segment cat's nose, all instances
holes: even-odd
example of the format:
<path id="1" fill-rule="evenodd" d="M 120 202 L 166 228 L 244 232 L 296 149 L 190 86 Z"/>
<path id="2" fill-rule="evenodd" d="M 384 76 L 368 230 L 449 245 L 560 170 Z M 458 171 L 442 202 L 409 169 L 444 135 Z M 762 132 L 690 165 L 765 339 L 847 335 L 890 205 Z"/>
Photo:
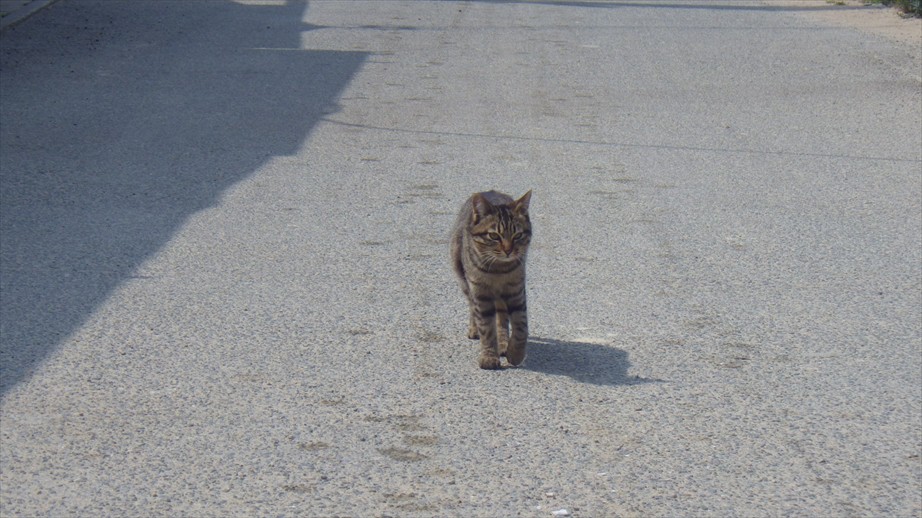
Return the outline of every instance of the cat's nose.
<path id="1" fill-rule="evenodd" d="M 506 255 L 507 257 L 512 253 L 513 247 L 511 242 L 503 241 L 501 245 L 503 251 Z"/>

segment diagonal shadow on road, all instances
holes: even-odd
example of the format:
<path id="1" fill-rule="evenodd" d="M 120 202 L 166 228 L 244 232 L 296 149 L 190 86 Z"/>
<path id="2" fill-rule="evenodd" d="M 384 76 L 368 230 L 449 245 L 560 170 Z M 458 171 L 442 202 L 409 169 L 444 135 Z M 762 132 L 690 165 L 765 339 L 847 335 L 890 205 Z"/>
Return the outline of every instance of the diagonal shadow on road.
<path id="1" fill-rule="evenodd" d="M 600 385 L 636 385 L 664 381 L 662 380 L 642 378 L 627 374 L 630 366 L 627 352 L 608 345 L 569 341 L 537 337 L 529 337 L 528 346 L 528 356 L 522 368 L 551 375 L 567 376 L 579 382 Z"/>
<path id="2" fill-rule="evenodd" d="M 0 396 L 27 378 L 147 259 L 160 250 L 192 214 L 217 205 L 227 189 L 256 171 L 274 157 L 296 154 L 323 114 L 336 112 L 338 96 L 367 58 L 367 52 L 302 49 L 302 32 L 317 28 L 303 22 L 309 4 L 304 0 L 261 3 L 226 1 L 192 2 L 121 2 L 86 0 L 58 3 L 0 35 L 0 236 Z"/>

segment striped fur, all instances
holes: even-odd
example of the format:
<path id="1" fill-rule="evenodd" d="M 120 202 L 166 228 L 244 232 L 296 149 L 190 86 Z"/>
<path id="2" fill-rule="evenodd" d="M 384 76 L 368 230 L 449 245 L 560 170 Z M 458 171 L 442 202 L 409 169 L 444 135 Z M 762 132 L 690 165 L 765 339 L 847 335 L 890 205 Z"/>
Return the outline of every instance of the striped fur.
<path id="1" fill-rule="evenodd" d="M 451 260 L 461 288 L 469 303 L 470 313 L 469 338 L 480 340 L 481 349 L 479 363 L 482 369 L 500 369 L 500 356 L 505 356 L 510 365 L 518 365 L 525 359 L 528 331 L 525 280 L 525 260 L 531 237 L 531 225 L 528 214 L 531 190 L 517 200 L 496 191 L 476 193 L 468 199 L 459 213 L 451 238 Z"/>

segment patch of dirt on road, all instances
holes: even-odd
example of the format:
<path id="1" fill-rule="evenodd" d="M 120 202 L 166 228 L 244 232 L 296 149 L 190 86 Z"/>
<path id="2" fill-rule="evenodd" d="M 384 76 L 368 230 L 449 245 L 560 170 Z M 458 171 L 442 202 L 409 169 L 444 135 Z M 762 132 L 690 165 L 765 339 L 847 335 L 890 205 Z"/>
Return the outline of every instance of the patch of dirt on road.
<path id="1" fill-rule="evenodd" d="M 876 4 L 866 5 L 862 0 L 837 0 L 833 2 L 822 0 L 764 0 L 766 5 L 789 7 L 796 12 L 819 22 L 851 27 L 905 44 L 910 45 L 916 53 L 922 48 L 922 18 L 914 17 L 903 17 L 897 9 Z"/>

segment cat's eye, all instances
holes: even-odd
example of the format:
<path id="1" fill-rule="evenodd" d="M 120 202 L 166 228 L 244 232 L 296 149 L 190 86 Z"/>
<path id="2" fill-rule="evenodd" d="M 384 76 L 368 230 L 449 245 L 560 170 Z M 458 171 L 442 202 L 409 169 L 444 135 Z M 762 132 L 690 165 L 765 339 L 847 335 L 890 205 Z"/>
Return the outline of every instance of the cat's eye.
<path id="1" fill-rule="evenodd" d="M 516 241 L 520 241 L 524 239 L 524 237 L 525 237 L 523 233 L 517 232 L 513 237 L 514 240 Z"/>
<path id="2" fill-rule="evenodd" d="M 488 233 L 488 238 L 494 241 L 498 241 L 502 238 L 501 237 L 498 233 L 493 232 L 489 232 L 491 233 Z"/>

